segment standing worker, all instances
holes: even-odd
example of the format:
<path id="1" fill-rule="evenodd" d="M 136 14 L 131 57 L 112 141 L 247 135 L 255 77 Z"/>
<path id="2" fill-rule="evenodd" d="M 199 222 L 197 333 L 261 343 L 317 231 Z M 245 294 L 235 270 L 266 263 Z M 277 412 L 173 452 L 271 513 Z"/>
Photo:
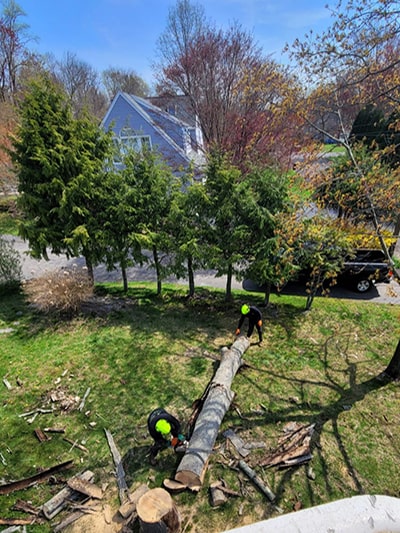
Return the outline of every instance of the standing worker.
<path id="1" fill-rule="evenodd" d="M 154 444 L 151 446 L 150 453 L 150 463 L 155 465 L 155 459 L 159 451 L 169 446 L 173 447 L 175 452 L 179 452 L 184 451 L 187 443 L 185 437 L 181 433 L 181 426 L 179 421 L 172 415 L 160 407 L 151 412 L 147 420 L 148 430 L 151 436 L 154 440 Z"/>
<path id="2" fill-rule="evenodd" d="M 262 313 L 257 307 L 253 306 L 249 306 L 248 304 L 244 304 L 241 308 L 241 316 L 235 334 L 239 336 L 241 329 L 242 325 L 246 317 L 248 318 L 248 326 L 247 337 L 250 338 L 254 330 L 254 327 L 256 327 L 258 333 L 259 339 L 259 345 L 261 345 L 263 340 L 262 335 Z"/>

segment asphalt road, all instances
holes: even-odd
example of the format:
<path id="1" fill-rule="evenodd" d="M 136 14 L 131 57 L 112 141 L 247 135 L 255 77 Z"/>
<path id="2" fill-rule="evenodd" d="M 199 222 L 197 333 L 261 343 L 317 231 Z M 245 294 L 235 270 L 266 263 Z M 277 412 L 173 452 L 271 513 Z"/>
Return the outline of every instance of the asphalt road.
<path id="1" fill-rule="evenodd" d="M 71 268 L 75 265 L 79 268 L 85 267 L 84 258 L 67 259 L 64 255 L 49 254 L 49 261 L 32 259 L 27 253 L 29 247 L 21 238 L 10 236 L 2 236 L 12 243 L 14 248 L 20 254 L 23 279 L 27 280 L 61 268 Z M 378 283 L 368 292 L 360 294 L 343 287 L 336 286 L 331 289 L 330 297 L 396 305 L 400 303 L 400 285 L 394 281 L 388 283 Z M 225 289 L 226 284 L 226 276 L 216 277 L 214 271 L 208 270 L 196 271 L 195 286 L 206 286 Z M 127 269 L 128 281 L 157 281 L 154 269 L 144 266 L 135 266 Z M 104 265 L 100 265 L 94 268 L 95 282 L 116 281 L 122 281 L 121 271 L 117 269 L 109 273 Z M 281 294 L 305 295 L 304 287 L 291 283 L 283 290 Z M 232 289 L 242 289 L 242 282 L 234 279 L 232 285 Z M 165 281 L 186 284 L 187 280 L 178 280 L 174 277 L 170 277 Z"/>

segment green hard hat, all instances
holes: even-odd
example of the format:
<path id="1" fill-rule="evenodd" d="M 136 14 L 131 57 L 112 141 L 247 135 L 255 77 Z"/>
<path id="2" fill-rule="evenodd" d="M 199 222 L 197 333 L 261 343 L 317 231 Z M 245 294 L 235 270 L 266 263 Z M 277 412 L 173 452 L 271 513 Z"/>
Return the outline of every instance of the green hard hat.
<path id="1" fill-rule="evenodd" d="M 242 305 L 241 309 L 241 313 L 245 315 L 249 313 L 250 312 L 250 308 L 249 305 L 245 304 L 243 305 Z"/>
<path id="2" fill-rule="evenodd" d="M 155 426 L 156 431 L 157 431 L 163 435 L 168 435 L 171 431 L 171 426 L 169 422 L 164 419 L 159 419 L 161 420 L 158 420 Z"/>

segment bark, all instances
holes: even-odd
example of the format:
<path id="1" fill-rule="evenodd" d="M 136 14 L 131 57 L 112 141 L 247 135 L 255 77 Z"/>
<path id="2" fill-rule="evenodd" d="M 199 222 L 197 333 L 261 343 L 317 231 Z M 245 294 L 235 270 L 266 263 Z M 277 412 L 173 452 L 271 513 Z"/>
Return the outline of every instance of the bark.
<path id="1" fill-rule="evenodd" d="M 162 287 L 161 272 L 160 261 L 158 255 L 157 248 L 153 246 L 153 259 L 156 272 L 157 284 L 157 294 L 159 297 L 162 293 Z"/>
<path id="2" fill-rule="evenodd" d="M 387 368 L 385 369 L 384 374 L 393 380 L 399 380 L 400 378 L 400 339 L 399 341 L 394 354 Z"/>
<path id="3" fill-rule="evenodd" d="M 389 252 L 392 257 L 393 256 L 397 243 L 399 239 L 400 229 L 400 216 L 398 216 L 396 220 L 395 227 L 393 232 L 393 236 L 397 239 L 390 245 Z"/>
<path id="4" fill-rule="evenodd" d="M 128 291 L 128 285 L 127 272 L 126 267 L 122 267 L 122 272 L 123 286 L 123 290 L 126 294 Z"/>
<path id="5" fill-rule="evenodd" d="M 155 488 L 146 492 L 139 500 L 136 508 L 139 520 L 141 533 L 178 533 L 180 530 L 180 519 L 178 511 L 169 493 L 165 490 L 161 488 Z"/>
<path id="6" fill-rule="evenodd" d="M 85 495 L 95 499 L 103 499 L 103 492 L 101 488 L 97 486 L 90 482 L 78 477 L 74 477 L 67 481 L 67 485 L 72 489 Z"/>
<path id="7" fill-rule="evenodd" d="M 189 284 L 189 297 L 193 297 L 195 292 L 194 272 L 193 265 L 193 260 L 192 256 L 189 256 L 187 261 L 187 265 Z"/>
<path id="8" fill-rule="evenodd" d="M 84 255 L 85 260 L 88 274 L 89 279 L 91 282 L 93 286 L 94 284 L 94 271 L 93 264 L 89 255 Z"/>
<path id="9" fill-rule="evenodd" d="M 264 304 L 267 306 L 269 303 L 271 291 L 271 282 L 267 282 L 266 285 L 264 296 Z"/>
<path id="10" fill-rule="evenodd" d="M 104 429 L 109 446 L 113 459 L 116 471 L 117 482 L 120 502 L 122 505 L 128 498 L 128 488 L 125 477 L 125 472 L 123 467 L 122 460 L 120 453 L 116 446 L 112 435 L 110 431 L 106 429 Z"/>
<path id="11" fill-rule="evenodd" d="M 42 506 L 42 511 L 45 517 L 49 520 L 53 518 L 59 513 L 72 501 L 77 501 L 82 499 L 82 494 L 78 493 L 67 486 L 55 495 Z M 94 480 L 94 473 L 88 470 L 80 474 L 79 473 L 76 477 L 83 480 L 90 481 Z"/>
<path id="12" fill-rule="evenodd" d="M 13 492 L 27 488 L 37 483 L 41 483 L 45 481 L 54 474 L 63 470 L 67 469 L 72 468 L 73 464 L 73 460 L 69 460 L 41 472 L 28 478 L 6 484 L 0 486 L 0 495 L 9 494 Z"/>
<path id="13" fill-rule="evenodd" d="M 242 460 L 239 463 L 239 467 L 249 478 L 264 495 L 272 502 L 275 500 L 276 496 L 261 478 Z"/>
<path id="14" fill-rule="evenodd" d="M 251 344 L 245 336 L 240 336 L 233 344 L 231 348 L 223 351 L 220 365 L 212 380 L 201 411 L 198 417 L 186 452 L 177 469 L 175 480 L 193 490 L 199 490 L 202 484 L 210 455 L 217 437 L 223 419 L 230 406 L 234 396 L 231 386 L 234 376 L 242 364 L 242 356 Z"/>
<path id="15" fill-rule="evenodd" d="M 232 266 L 230 263 L 228 266 L 227 276 L 226 287 L 226 291 L 225 300 L 227 301 L 231 301 L 232 297 L 232 283 L 233 271 Z"/>

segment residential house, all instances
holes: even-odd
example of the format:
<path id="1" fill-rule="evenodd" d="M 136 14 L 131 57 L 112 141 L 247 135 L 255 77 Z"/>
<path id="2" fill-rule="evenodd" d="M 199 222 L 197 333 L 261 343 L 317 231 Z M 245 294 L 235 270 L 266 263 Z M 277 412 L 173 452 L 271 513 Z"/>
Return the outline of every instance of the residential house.
<path id="1" fill-rule="evenodd" d="M 203 166 L 205 162 L 203 140 L 201 130 L 194 118 L 189 123 L 154 105 L 148 100 L 119 91 L 111 104 L 102 122 L 102 127 L 106 130 L 111 129 L 115 135 L 115 140 L 122 150 L 127 146 L 132 147 L 138 151 L 144 148 L 158 151 L 162 157 L 172 169 L 175 174 L 180 174 L 191 165 L 195 168 L 196 174 L 201 176 Z M 121 161 L 116 160 L 116 165 Z"/>

